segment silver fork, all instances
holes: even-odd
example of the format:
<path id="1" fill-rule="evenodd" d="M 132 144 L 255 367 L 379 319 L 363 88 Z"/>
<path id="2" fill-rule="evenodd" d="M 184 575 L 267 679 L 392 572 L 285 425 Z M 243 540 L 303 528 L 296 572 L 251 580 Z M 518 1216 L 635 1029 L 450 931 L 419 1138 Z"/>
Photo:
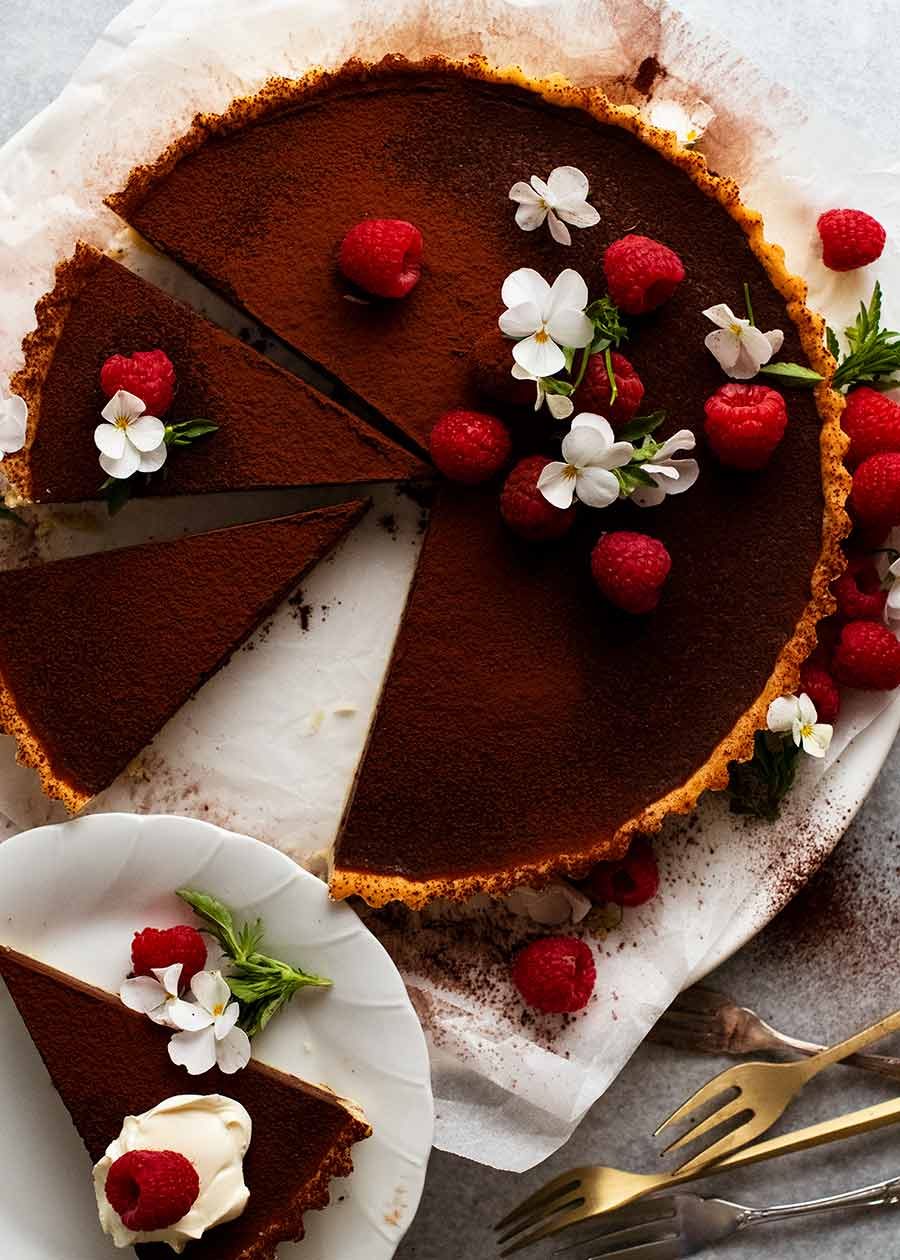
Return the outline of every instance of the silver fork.
<path id="1" fill-rule="evenodd" d="M 681 1260 L 752 1226 L 853 1207 L 887 1207 L 900 1202 L 900 1176 L 887 1181 L 827 1198 L 763 1208 L 748 1207 L 720 1199 L 681 1194 L 646 1200 L 604 1218 L 605 1231 L 552 1252 L 562 1260 L 660 1260 Z"/>
<path id="2" fill-rule="evenodd" d="M 739 1006 L 729 996 L 702 986 L 694 986 L 680 995 L 660 1018 L 650 1035 L 651 1040 L 677 1048 L 736 1057 L 763 1051 L 788 1051 L 807 1057 L 820 1052 L 825 1047 L 788 1036 L 771 1027 L 754 1010 Z M 860 1053 L 843 1060 L 844 1065 L 870 1071 L 895 1080 L 900 1079 L 900 1059 L 881 1055 Z"/>

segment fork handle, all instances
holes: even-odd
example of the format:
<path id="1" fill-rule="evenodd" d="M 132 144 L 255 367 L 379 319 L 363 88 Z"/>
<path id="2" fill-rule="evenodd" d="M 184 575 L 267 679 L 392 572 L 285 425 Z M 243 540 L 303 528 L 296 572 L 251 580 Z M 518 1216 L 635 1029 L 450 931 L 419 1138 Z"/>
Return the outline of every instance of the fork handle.
<path id="1" fill-rule="evenodd" d="M 791 1204 L 776 1205 L 766 1208 L 747 1208 L 738 1228 L 742 1229 L 755 1225 L 858 1206 L 886 1206 L 900 1202 L 900 1176 L 859 1189 L 824 1198 Z"/>
<path id="2" fill-rule="evenodd" d="M 900 1080 L 900 1058 L 875 1054 L 851 1054 L 840 1061 L 842 1065 L 875 1073 L 889 1079 Z M 816 1043 L 808 1042 L 778 1033 L 773 1041 L 771 1049 L 784 1048 L 806 1057 L 812 1057 L 821 1053 L 828 1048 Z"/>
<path id="3" fill-rule="evenodd" d="M 851 1037 L 818 1053 L 807 1060 L 807 1080 L 830 1065 L 840 1061 L 895 1031 L 900 1030 L 900 1010 L 898 1010 Z"/>

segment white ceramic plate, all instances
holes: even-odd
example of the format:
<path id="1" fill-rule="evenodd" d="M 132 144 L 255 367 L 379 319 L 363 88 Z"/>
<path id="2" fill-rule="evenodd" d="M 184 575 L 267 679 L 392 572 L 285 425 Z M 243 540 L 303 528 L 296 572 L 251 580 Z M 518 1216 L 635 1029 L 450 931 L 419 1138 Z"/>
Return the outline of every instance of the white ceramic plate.
<path id="1" fill-rule="evenodd" d="M 279 1260 L 389 1260 L 417 1210 L 432 1142 L 433 1108 L 428 1057 L 423 1035 L 399 974 L 385 951 L 346 905 L 330 903 L 325 886 L 275 849 L 204 822 L 174 816 L 113 814 L 86 818 L 22 833 L 0 846 L 0 940 L 91 983 L 115 992 L 128 968 L 131 936 L 137 929 L 192 921 L 190 912 L 172 893 L 185 884 L 214 893 L 241 917 L 263 916 L 268 949 L 334 980 L 333 990 L 300 994 L 254 1043 L 254 1053 L 265 1062 L 361 1102 L 372 1124 L 374 1136 L 354 1149 L 354 1175 L 333 1184 L 330 1207 L 305 1217 L 306 1238 L 279 1249 Z M 88 1157 L 8 995 L 0 984 L 0 1125 L 6 1157 L 0 1185 L 3 1255 L 19 1260 L 109 1260 L 117 1254 L 97 1225 Z"/>

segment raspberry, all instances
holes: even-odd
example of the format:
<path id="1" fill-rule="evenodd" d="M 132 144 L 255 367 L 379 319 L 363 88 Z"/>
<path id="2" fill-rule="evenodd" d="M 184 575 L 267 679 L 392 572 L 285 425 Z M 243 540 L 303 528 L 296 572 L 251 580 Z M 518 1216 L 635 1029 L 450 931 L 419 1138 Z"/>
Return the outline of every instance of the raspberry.
<path id="1" fill-rule="evenodd" d="M 591 568 L 594 581 L 607 599 L 625 611 L 634 614 L 649 613 L 657 607 L 663 585 L 671 568 L 671 558 L 665 546 L 658 540 L 640 533 L 628 531 L 618 531 L 602 535 L 591 553 Z"/>
<path id="2" fill-rule="evenodd" d="M 900 404 L 892 401 L 877 390 L 863 386 L 853 390 L 847 395 L 845 408 L 841 418 L 842 427 L 850 438 L 850 445 L 845 459 L 848 466 L 855 466 L 872 454 L 888 451 L 900 452 Z"/>
<path id="3" fill-rule="evenodd" d="M 819 721 L 833 725 L 837 719 L 840 709 L 840 696 L 832 675 L 825 669 L 818 665 L 808 662 L 801 668 L 800 683 L 800 691 L 807 694 L 814 704 Z"/>
<path id="4" fill-rule="evenodd" d="M 596 968 L 592 951 L 583 941 L 572 937 L 558 936 L 535 940 L 519 951 L 513 963 L 512 980 L 526 1004 L 542 1012 L 555 1014 L 576 1012 L 586 1006 L 592 994 L 596 979 Z"/>
<path id="5" fill-rule="evenodd" d="M 548 461 L 544 456 L 536 455 L 521 460 L 513 467 L 504 484 L 500 500 L 501 514 L 508 527 L 516 534 L 531 541 L 545 541 L 559 539 L 567 533 L 574 523 L 576 511 L 574 504 L 565 510 L 554 507 L 548 502 L 537 488 L 537 480 Z"/>
<path id="6" fill-rule="evenodd" d="M 200 1188 L 198 1172 L 183 1154 L 169 1150 L 133 1150 L 125 1153 L 112 1164 L 108 1172 L 105 1187 L 106 1197 L 127 1228 L 137 1233 L 149 1232 L 168 1228 L 187 1214 L 198 1197 Z"/>
<path id="7" fill-rule="evenodd" d="M 657 894 L 659 887 L 659 872 L 652 846 L 645 838 L 637 838 L 632 843 L 626 856 L 621 860 L 600 862 L 591 871 L 582 886 L 587 896 L 598 905 L 612 903 L 625 907 L 636 907 L 652 899 Z"/>
<path id="8" fill-rule="evenodd" d="M 819 216 L 817 225 L 823 248 L 823 263 L 831 269 L 838 271 L 848 271 L 870 264 L 880 257 L 886 240 L 885 230 L 873 217 L 862 211 L 851 209 L 833 209 Z"/>
<path id="9" fill-rule="evenodd" d="M 502 469 L 510 457 L 512 446 L 509 432 L 500 420 L 483 413 L 459 409 L 447 412 L 438 421 L 430 434 L 430 454 L 437 468 L 451 480 L 472 485 L 488 480 Z"/>
<path id="10" fill-rule="evenodd" d="M 341 243 L 338 259 L 340 269 L 345 277 L 370 294 L 388 298 L 402 298 L 414 288 L 420 277 L 423 252 L 423 239 L 420 230 L 412 224 L 401 220 L 367 219 L 350 229 Z"/>
<path id="11" fill-rule="evenodd" d="M 101 388 L 106 397 L 111 397 L 120 389 L 130 392 L 141 399 L 147 413 L 159 417 L 170 407 L 174 394 L 176 379 L 174 366 L 168 356 L 160 349 L 146 351 L 138 351 L 130 356 L 116 354 L 107 359 L 101 368 L 100 375 Z"/>
<path id="12" fill-rule="evenodd" d="M 833 657 L 832 666 L 835 679 L 840 685 L 865 690 L 892 690 L 900 685 L 900 643 L 883 623 L 871 621 L 852 621 L 843 628 Z"/>
<path id="13" fill-rule="evenodd" d="M 495 322 L 474 344 L 471 353 L 472 378 L 478 391 L 496 402 L 522 407 L 533 407 L 536 399 L 535 382 L 514 379 L 511 373 L 513 365 L 512 342 L 501 333 Z"/>
<path id="14" fill-rule="evenodd" d="M 849 557 L 847 569 L 832 584 L 832 591 L 837 601 L 837 613 L 844 621 L 859 620 L 882 620 L 887 594 L 882 588 L 881 578 L 875 565 L 868 556 L 861 554 Z"/>
<path id="15" fill-rule="evenodd" d="M 585 412 L 602 415 L 614 425 L 625 424 L 632 419 L 639 407 L 644 394 L 644 387 L 632 364 L 622 355 L 612 351 L 611 359 L 617 390 L 616 401 L 610 406 L 610 386 L 604 354 L 591 355 L 584 378 L 574 398 L 576 412 Z"/>
<path id="16" fill-rule="evenodd" d="M 680 257 L 665 245 L 649 237 L 638 235 L 626 235 L 610 245 L 604 253 L 603 266 L 610 297 L 621 310 L 632 315 L 643 314 L 657 307 L 670 298 L 686 274 Z"/>
<path id="17" fill-rule="evenodd" d="M 200 933 L 193 926 L 178 926 L 163 930 L 148 927 L 134 934 L 132 945 L 132 967 L 134 975 L 148 975 L 156 968 L 165 968 L 176 963 L 182 963 L 181 986 L 185 988 L 196 973 L 204 969 L 207 958 L 207 948 Z"/>
<path id="18" fill-rule="evenodd" d="M 766 464 L 782 438 L 787 424 L 787 414 L 784 400 L 778 392 L 766 386 L 730 383 L 719 388 L 705 403 L 705 430 L 710 446 L 721 463 L 744 470 L 759 470 Z"/>
<path id="19" fill-rule="evenodd" d="M 900 452 L 882 452 L 870 456 L 861 463 L 855 472 L 849 501 L 857 519 L 863 526 L 887 530 L 900 523 Z"/>

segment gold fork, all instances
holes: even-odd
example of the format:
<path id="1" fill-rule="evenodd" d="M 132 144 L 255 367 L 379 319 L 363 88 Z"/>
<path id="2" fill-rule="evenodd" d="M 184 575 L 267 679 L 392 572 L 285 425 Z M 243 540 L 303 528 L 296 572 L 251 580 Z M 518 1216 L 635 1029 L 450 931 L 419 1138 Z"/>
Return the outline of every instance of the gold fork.
<path id="1" fill-rule="evenodd" d="M 703 1171 L 648 1174 L 641 1174 L 600 1166 L 579 1167 L 562 1174 L 528 1197 L 496 1225 L 494 1229 L 506 1231 L 497 1240 L 500 1246 L 510 1243 L 501 1253 L 501 1258 L 583 1221 L 623 1207 L 660 1190 L 666 1190 L 686 1182 L 751 1165 L 758 1162 L 869 1132 L 900 1122 L 900 1101 L 899 1097 L 758 1144 L 730 1155 Z"/>
<path id="2" fill-rule="evenodd" d="M 725 1091 L 736 1090 L 736 1096 L 687 1131 L 665 1148 L 662 1155 L 681 1148 L 721 1125 L 745 1113 L 750 1113 L 742 1123 L 681 1165 L 677 1171 L 695 1172 L 749 1143 L 767 1131 L 782 1115 L 791 1101 L 813 1077 L 826 1068 L 900 1028 L 900 1011 L 896 1011 L 857 1034 L 804 1060 L 787 1063 L 752 1062 L 738 1065 L 724 1071 L 696 1092 L 658 1127 L 654 1136 L 687 1117 Z"/>

